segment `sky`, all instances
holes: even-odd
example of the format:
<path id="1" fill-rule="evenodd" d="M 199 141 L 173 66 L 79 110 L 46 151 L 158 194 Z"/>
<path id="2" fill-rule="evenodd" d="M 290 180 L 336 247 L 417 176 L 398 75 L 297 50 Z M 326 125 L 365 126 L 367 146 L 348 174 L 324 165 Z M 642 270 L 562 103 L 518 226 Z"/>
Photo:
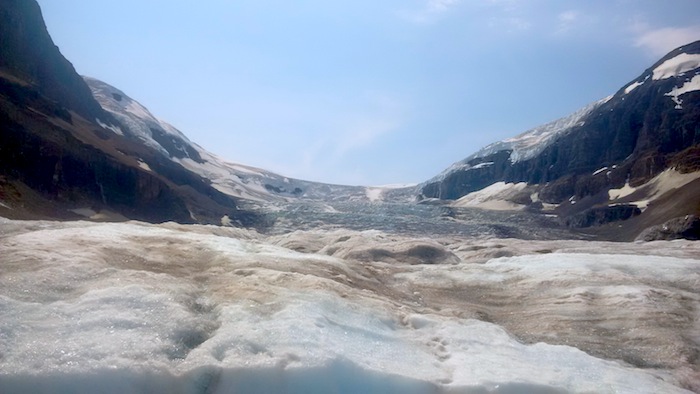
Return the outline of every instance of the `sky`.
<path id="1" fill-rule="evenodd" d="M 487 144 L 519 134 L 531 128 L 569 114 L 587 104 L 613 94 L 673 48 L 700 39 L 700 0 L 613 0 L 337 0 L 211 0 L 196 2 L 181 0 L 118 1 L 38 0 L 53 40 L 79 73 L 110 83 L 147 107 L 155 116 L 175 126 L 200 146 L 230 161 L 270 170 L 290 177 L 336 184 L 373 185 L 423 182 Z"/>

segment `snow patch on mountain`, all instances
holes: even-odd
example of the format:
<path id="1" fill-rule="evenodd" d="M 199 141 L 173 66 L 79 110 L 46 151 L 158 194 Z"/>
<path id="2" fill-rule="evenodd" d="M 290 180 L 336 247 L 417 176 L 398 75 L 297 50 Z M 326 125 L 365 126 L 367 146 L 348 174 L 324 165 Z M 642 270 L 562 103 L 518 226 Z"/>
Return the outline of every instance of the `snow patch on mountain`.
<path id="1" fill-rule="evenodd" d="M 153 138 L 153 128 L 166 131 L 181 140 L 188 141 L 186 136 L 174 128 L 168 128 L 164 126 L 164 123 L 155 118 L 144 106 L 132 99 L 120 90 L 112 86 L 94 78 L 88 77 L 83 77 L 90 88 L 95 98 L 102 107 L 112 115 L 127 128 L 127 131 L 119 129 L 121 133 L 117 132 L 114 127 L 110 127 L 102 126 L 110 130 L 123 135 L 127 132 L 133 137 L 137 138 L 150 147 L 157 150 L 163 154 L 169 156 L 168 151 Z"/>
<path id="2" fill-rule="evenodd" d="M 496 210 L 521 210 L 525 206 L 508 201 L 524 190 L 527 186 L 527 182 L 513 183 L 497 182 L 478 191 L 473 192 L 466 195 L 453 202 L 450 206 L 461 207 L 475 207 Z"/>
<path id="3" fill-rule="evenodd" d="M 680 96 L 690 92 L 696 91 L 700 91 L 700 75 L 695 75 L 693 78 L 687 81 L 680 87 L 675 87 L 669 92 L 664 95 L 666 96 L 670 96 L 676 104 L 676 109 L 682 109 L 682 100 Z"/>
<path id="4" fill-rule="evenodd" d="M 653 70 L 653 80 L 660 80 L 680 76 L 688 72 L 700 67 L 700 54 L 694 54 L 682 53 L 674 57 L 665 61 Z"/>
<path id="5" fill-rule="evenodd" d="M 116 134 L 121 135 L 123 136 L 124 134 L 120 127 L 104 123 L 100 119 L 96 118 L 95 120 L 98 125 L 103 128 L 110 130 Z"/>
<path id="6" fill-rule="evenodd" d="M 256 201 L 282 200 L 283 198 L 274 195 L 264 187 L 264 178 L 275 177 L 280 177 L 261 170 L 226 162 L 193 143 L 179 130 L 166 122 L 160 120 L 151 114 L 149 110 L 117 88 L 96 79 L 88 77 L 84 77 L 94 96 L 100 105 L 114 116 L 127 128 L 130 135 L 191 171 L 211 181 L 213 186 L 223 193 L 233 196 Z M 173 156 L 154 136 L 154 132 L 162 132 L 164 136 L 171 138 L 173 142 L 181 157 Z M 198 157 L 192 156 L 195 151 Z"/>
<path id="7" fill-rule="evenodd" d="M 597 170 L 592 173 L 592 176 L 594 176 L 603 172 L 609 169 L 608 168 L 606 165 L 605 167 L 603 167 Z"/>
<path id="8" fill-rule="evenodd" d="M 672 168 L 664 171 L 646 183 L 636 187 L 632 187 L 628 184 L 619 189 L 609 189 L 609 199 L 633 204 L 644 210 L 651 203 L 666 193 L 674 189 L 678 189 L 700 178 L 700 171 L 688 173 L 681 173 Z"/>
<path id="9" fill-rule="evenodd" d="M 616 189 L 611 189 L 608 191 L 609 199 L 612 200 L 620 199 L 632 194 L 633 193 L 638 189 L 636 188 L 631 186 L 627 182 L 622 188 Z"/>
<path id="10" fill-rule="evenodd" d="M 648 74 L 643 81 L 636 81 L 631 84 L 625 88 L 624 92 L 626 93 L 624 94 L 628 94 L 630 93 L 638 87 L 642 85 L 648 80 L 650 76 Z"/>

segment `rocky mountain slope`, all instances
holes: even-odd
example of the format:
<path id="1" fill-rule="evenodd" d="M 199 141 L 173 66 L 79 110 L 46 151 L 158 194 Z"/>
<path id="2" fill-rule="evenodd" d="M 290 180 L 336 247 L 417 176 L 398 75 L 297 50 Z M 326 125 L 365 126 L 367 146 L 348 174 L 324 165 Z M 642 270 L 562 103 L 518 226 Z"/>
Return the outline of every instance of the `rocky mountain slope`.
<path id="1" fill-rule="evenodd" d="M 78 218 L 86 216 L 104 219 L 135 219 L 151 221 L 165 221 L 218 223 L 225 214 L 234 222 L 250 226 L 265 225 L 258 215 L 245 210 L 241 201 L 212 187 L 211 181 L 173 161 L 162 158 L 156 147 L 114 131 L 128 129 L 127 119 L 114 117 L 93 98 L 91 90 L 53 43 L 45 27 L 38 4 L 32 0 L 8 0 L 0 3 L 0 123 L 0 216 L 20 218 Z"/>
<path id="2" fill-rule="evenodd" d="M 178 129 L 152 115 L 148 109 L 122 91 L 106 83 L 93 78 L 85 77 L 86 82 L 92 91 L 95 98 L 103 108 L 121 123 L 121 128 L 113 127 L 108 129 L 116 134 L 121 135 L 148 146 L 158 153 L 158 159 L 168 159 L 209 180 L 215 188 L 224 194 L 268 205 L 298 200 L 325 201 L 370 201 L 383 199 L 384 195 L 392 193 L 393 187 L 372 187 L 335 185 L 306 181 L 287 177 L 265 170 L 227 161 L 209 152 L 191 141 Z M 142 158 L 143 166 L 147 166 L 150 159 Z M 406 198 L 411 198 L 410 193 L 404 193 Z"/>
<path id="3" fill-rule="evenodd" d="M 649 226 L 677 216 L 700 213 L 700 200 L 696 191 L 700 186 L 698 177 L 683 175 L 700 171 L 700 40 L 672 51 L 610 97 L 592 104 L 569 116 L 528 131 L 516 137 L 489 145 L 455 164 L 421 186 L 421 198 L 456 200 L 499 182 L 513 185 L 524 182 L 528 187 L 510 195 L 511 202 L 538 208 L 545 206 L 556 207 L 556 212 L 567 218 L 569 224 L 580 228 L 613 220 L 635 216 L 648 209 L 628 237 L 641 226 Z M 661 197 L 674 188 L 661 190 L 663 182 L 675 184 L 674 197 Z M 658 200 L 650 204 L 649 197 Z"/>

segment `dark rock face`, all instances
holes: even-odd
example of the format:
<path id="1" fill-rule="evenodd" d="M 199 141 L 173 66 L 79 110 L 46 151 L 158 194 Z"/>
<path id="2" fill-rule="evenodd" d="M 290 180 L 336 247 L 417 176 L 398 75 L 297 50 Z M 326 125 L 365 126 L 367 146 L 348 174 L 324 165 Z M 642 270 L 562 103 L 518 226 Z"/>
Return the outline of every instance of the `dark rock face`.
<path id="1" fill-rule="evenodd" d="M 289 190 L 286 188 L 269 184 L 265 184 L 264 186 L 266 190 L 279 194 L 286 194 L 292 196 L 297 197 L 303 194 L 303 190 L 301 188 L 297 187 L 292 190 Z"/>
<path id="2" fill-rule="evenodd" d="M 49 36 L 38 5 L 35 0 L 3 0 L 0 4 L 0 71 L 10 74 L 31 85 L 39 94 L 72 110 L 89 120 L 99 118 L 105 121 L 112 119 L 93 98 L 90 90 L 69 61 L 64 58 Z"/>
<path id="3" fill-rule="evenodd" d="M 636 239 L 642 241 L 667 240 L 679 239 L 700 240 L 700 217 L 693 215 L 685 215 L 687 216 L 672 219 L 660 225 L 653 226 L 643 231 Z"/>
<path id="4" fill-rule="evenodd" d="M 227 214 L 235 224 L 258 227 L 267 225 L 263 217 L 240 208 L 239 201 L 214 189 L 209 182 L 140 142 L 114 133 L 101 127 L 100 122 L 119 125 L 112 115 L 104 111 L 95 100 L 90 89 L 52 42 L 45 27 L 38 4 L 33 0 L 2 0 L 0 4 L 0 195 L 2 214 L 18 218 L 75 218 L 71 209 L 88 207 L 97 211 L 107 210 L 127 218 L 156 222 L 172 220 L 183 223 L 217 223 Z M 157 135 L 172 156 L 185 156 L 201 160 L 197 152 L 186 148 L 164 135 Z"/>
<path id="5" fill-rule="evenodd" d="M 153 139 L 166 149 L 170 157 L 180 158 L 178 159 L 189 158 L 199 163 L 204 163 L 204 161 L 196 150 L 191 147 L 190 145 L 170 134 L 160 129 L 155 128 L 151 128 L 152 135 Z"/>
<path id="6" fill-rule="evenodd" d="M 622 186 L 628 180 L 632 186 L 646 182 L 670 166 L 680 163 L 679 170 L 690 170 L 698 167 L 699 158 L 697 147 L 700 142 L 700 90 L 682 95 L 682 108 L 677 108 L 676 102 L 666 94 L 681 86 L 696 74 L 698 70 L 670 78 L 653 80 L 653 70 L 665 61 L 683 53 L 700 54 L 700 40 L 675 50 L 648 69 L 635 82 L 645 82 L 629 92 L 622 88 L 609 100 L 585 116 L 582 122 L 531 159 L 513 163 L 508 160 L 510 151 L 501 151 L 477 160 L 494 164 L 450 172 L 444 178 L 424 185 L 420 193 L 427 198 L 455 199 L 496 182 L 523 182 L 544 185 L 539 197 L 546 203 L 559 203 L 573 196 L 578 199 L 598 193 L 603 190 Z M 599 169 L 608 167 L 605 171 L 592 175 Z M 473 166 L 479 162 L 468 163 Z"/>
<path id="7" fill-rule="evenodd" d="M 596 207 L 588 209 L 580 213 L 565 218 L 564 223 L 566 226 L 574 228 L 583 228 L 602 225 L 607 223 L 625 220 L 637 215 L 641 214 L 641 210 L 635 205 L 629 204 L 620 204 L 606 207 Z"/>

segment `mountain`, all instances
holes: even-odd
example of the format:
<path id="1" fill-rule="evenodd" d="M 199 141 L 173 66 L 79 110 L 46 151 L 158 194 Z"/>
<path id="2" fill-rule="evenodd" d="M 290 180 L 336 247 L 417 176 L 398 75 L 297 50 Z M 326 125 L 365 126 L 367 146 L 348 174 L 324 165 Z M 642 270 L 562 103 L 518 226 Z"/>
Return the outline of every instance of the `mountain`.
<path id="1" fill-rule="evenodd" d="M 90 77 L 83 77 L 101 107 L 120 122 L 123 127 L 112 127 L 108 128 L 111 133 L 123 136 L 148 147 L 158 153 L 158 160 L 167 159 L 210 181 L 213 187 L 227 195 L 267 205 L 299 200 L 322 201 L 366 201 L 381 200 L 384 195 L 392 194 L 395 187 L 373 187 L 334 185 L 307 181 L 291 178 L 265 170 L 227 161 L 211 153 L 191 141 L 178 129 L 152 115 L 148 109 L 122 91 L 106 83 Z M 139 158 L 140 165 L 147 167 L 149 159 Z M 404 198 L 410 198 L 410 194 L 405 193 Z"/>
<path id="2" fill-rule="evenodd" d="M 512 189 L 508 197 L 514 203 L 536 209 L 548 208 L 560 215 L 567 224 L 573 227 L 593 227 L 614 220 L 632 218 L 633 225 L 620 237 L 629 238 L 646 227 L 680 216 L 700 213 L 700 107 L 700 40 L 673 50 L 611 96 L 587 106 L 571 115 L 525 132 L 515 137 L 489 145 L 455 164 L 421 186 L 419 199 L 464 200 L 468 206 L 473 199 L 470 194 L 499 183 L 513 186 L 523 183 L 522 187 Z"/>
<path id="3" fill-rule="evenodd" d="M 3 79 L 3 92 L 8 93 L 6 84 L 11 82 L 26 87 L 31 87 L 31 91 L 50 101 L 57 102 L 86 119 L 93 120 L 98 117 L 106 121 L 112 120 L 92 98 L 89 90 L 68 60 L 63 57 L 52 41 L 45 26 L 39 5 L 34 0 L 3 0 L 0 5 L 0 75 Z"/>
<path id="4" fill-rule="evenodd" d="M 219 223 L 225 215 L 233 222 L 249 226 L 265 226 L 265 220 L 258 214 L 247 209 L 243 201 L 216 189 L 208 179 L 176 162 L 162 157 L 159 146 L 147 143 L 119 131 L 130 129 L 129 119 L 115 116 L 102 108 L 93 96 L 90 88 L 52 42 L 42 18 L 40 8 L 34 0 L 7 0 L 0 3 L 0 139 L 0 215 L 13 218 L 50 218 L 73 219 L 87 216 L 96 219 L 134 219 L 158 222 L 171 220 L 186 223 Z M 201 160 L 196 151 L 186 150 L 178 156 Z M 175 145 L 164 143 L 174 154 L 182 147 L 173 139 Z"/>

